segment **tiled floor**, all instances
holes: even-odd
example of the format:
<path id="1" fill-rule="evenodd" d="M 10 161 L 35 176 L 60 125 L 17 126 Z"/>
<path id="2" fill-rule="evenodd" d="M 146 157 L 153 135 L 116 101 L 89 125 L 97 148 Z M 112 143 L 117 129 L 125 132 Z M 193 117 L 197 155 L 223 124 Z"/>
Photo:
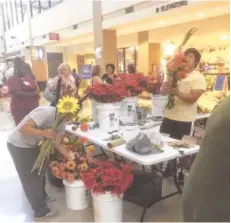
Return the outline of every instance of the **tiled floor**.
<path id="1" fill-rule="evenodd" d="M 4 223 L 11 222 L 19 223 L 24 222 L 33 221 L 33 212 L 25 196 L 15 169 L 10 156 L 6 147 L 6 140 L 13 123 L 9 113 L 0 112 L 1 129 L 0 136 L 1 151 L 0 160 L 0 222 Z M 60 189 L 47 185 L 49 195 L 55 197 L 57 201 L 52 204 L 51 208 L 56 209 L 60 212 L 60 216 L 53 220 L 56 222 L 86 222 L 93 221 L 93 215 L 92 206 L 82 211 L 72 211 L 66 208 L 65 201 L 65 193 L 63 189 Z M 180 214 L 180 196 L 177 195 L 158 203 L 148 210 L 144 221 L 159 222 L 174 222 L 181 221 Z M 124 221 L 134 222 L 138 221 L 142 210 L 142 208 L 136 205 L 124 201 Z M 168 193 L 175 190 L 171 181 L 164 181 L 164 187 L 163 192 Z M 3 123 L 5 127 L 3 128 Z"/>

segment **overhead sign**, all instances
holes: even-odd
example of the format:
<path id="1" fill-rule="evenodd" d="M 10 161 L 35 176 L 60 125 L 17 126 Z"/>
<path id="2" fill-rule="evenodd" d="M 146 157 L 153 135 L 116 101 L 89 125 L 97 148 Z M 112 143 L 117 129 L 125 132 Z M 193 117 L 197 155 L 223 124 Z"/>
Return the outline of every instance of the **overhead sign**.
<path id="1" fill-rule="evenodd" d="M 157 7 L 156 9 L 156 13 L 167 11 L 172 9 L 179 8 L 185 6 L 189 5 L 188 4 L 188 1 L 186 0 L 182 0 L 184 1 L 179 1 L 172 3 L 167 4 L 160 7 Z"/>
<path id="2" fill-rule="evenodd" d="M 97 47 L 95 50 L 95 54 L 96 58 L 100 59 L 101 57 L 102 59 L 102 48 L 101 47 Z"/>
<path id="3" fill-rule="evenodd" d="M 92 66 L 91 64 L 85 64 L 87 65 L 83 65 L 82 68 L 81 74 L 81 78 L 86 79 L 90 79 L 91 78 L 91 74 Z"/>
<path id="4" fill-rule="evenodd" d="M 54 40 L 58 41 L 59 39 L 59 34 L 57 33 L 49 33 L 49 40 Z"/>

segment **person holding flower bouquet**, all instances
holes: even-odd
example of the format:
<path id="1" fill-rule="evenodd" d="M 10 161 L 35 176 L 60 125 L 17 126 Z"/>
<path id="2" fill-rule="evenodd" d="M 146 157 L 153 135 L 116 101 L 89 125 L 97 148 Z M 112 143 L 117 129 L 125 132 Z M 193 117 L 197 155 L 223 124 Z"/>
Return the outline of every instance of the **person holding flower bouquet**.
<path id="1" fill-rule="evenodd" d="M 53 124 L 56 120 L 57 112 L 58 108 L 50 106 L 48 107 L 39 107 L 34 110 L 25 117 L 14 130 L 9 136 L 7 146 L 12 157 L 21 182 L 25 193 L 34 211 L 34 216 L 35 220 L 39 220 L 48 217 L 52 217 L 56 216 L 57 212 L 51 212 L 46 203 L 48 201 L 52 201 L 47 195 L 45 191 L 45 174 L 39 176 L 36 171 L 31 173 L 32 168 L 40 153 L 43 147 L 40 148 L 40 142 L 44 139 L 54 139 L 55 149 L 67 160 L 73 160 L 73 154 L 66 151 L 65 146 L 61 143 L 63 137 L 65 133 L 65 123 L 73 119 L 74 113 L 67 113 L 54 131 Z"/>
<path id="2" fill-rule="evenodd" d="M 162 93 L 167 94 L 173 94 L 174 105 L 167 107 L 164 115 L 164 119 L 161 126 L 160 130 L 162 133 L 169 134 L 171 138 L 173 138 L 181 140 L 184 135 L 190 135 L 192 123 L 195 121 L 197 113 L 197 101 L 206 89 L 206 84 L 204 76 L 200 72 L 196 70 L 201 58 L 201 54 L 194 48 L 189 48 L 183 54 L 179 53 L 177 58 L 185 61 L 185 63 L 181 63 L 182 66 L 185 66 L 183 71 L 177 72 L 178 80 L 176 86 L 172 86 L 172 82 L 165 82 L 162 87 Z M 176 64 L 170 62 L 167 69 L 175 69 L 174 66 Z"/>
<path id="3" fill-rule="evenodd" d="M 185 62 L 183 70 L 177 73 L 177 78 L 178 80 L 176 86 L 172 86 L 172 82 L 165 82 L 162 88 L 162 92 L 166 94 L 170 94 L 170 100 L 165 110 L 164 119 L 160 128 L 160 132 L 170 135 L 170 137 L 176 139 L 181 140 L 184 135 L 190 135 L 192 124 L 195 120 L 197 115 L 197 101 L 206 89 L 206 84 L 204 76 L 196 70 L 201 58 L 201 54 L 194 48 L 189 48 L 183 53 L 178 53 L 177 58 Z M 180 160 L 178 172 L 179 173 L 178 177 L 179 181 L 183 181 L 183 177 L 182 168 L 186 168 L 189 169 L 194 160 L 194 156 L 188 156 Z M 173 174 L 174 168 L 174 162 L 168 162 L 167 167 L 164 172 L 164 176 L 169 176 Z M 171 67 L 171 61 L 167 69 L 174 69 L 175 66 Z"/>

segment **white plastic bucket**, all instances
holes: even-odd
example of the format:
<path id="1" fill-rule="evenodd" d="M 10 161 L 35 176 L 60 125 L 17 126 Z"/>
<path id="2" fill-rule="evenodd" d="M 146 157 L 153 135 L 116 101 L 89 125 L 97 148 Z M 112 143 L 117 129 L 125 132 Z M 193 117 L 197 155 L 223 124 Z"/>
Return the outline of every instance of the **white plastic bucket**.
<path id="1" fill-rule="evenodd" d="M 103 132 L 107 132 L 117 130 L 119 129 L 119 125 L 120 109 L 120 103 L 99 103 L 97 104 L 98 122 L 99 126 L 99 130 Z"/>
<path id="2" fill-rule="evenodd" d="M 90 202 L 90 191 L 86 189 L 84 184 L 82 180 L 76 180 L 72 182 L 68 182 L 65 180 L 63 180 L 64 186 L 65 184 L 66 199 L 66 203 L 68 208 L 74 210 L 82 210 L 88 207 Z"/>
<path id="3" fill-rule="evenodd" d="M 93 121 L 94 123 L 98 123 L 98 119 L 97 108 L 97 102 L 94 100 L 92 100 L 92 115 Z"/>
<path id="4" fill-rule="evenodd" d="M 162 117 L 164 114 L 165 108 L 167 104 L 168 97 L 167 96 L 159 95 L 152 95 L 152 116 L 155 117 Z"/>
<path id="5" fill-rule="evenodd" d="M 94 220 L 96 222 L 123 222 L 123 196 L 112 196 L 112 194 L 108 192 L 107 193 L 98 195 L 92 193 L 93 200 Z"/>
<path id="6" fill-rule="evenodd" d="M 120 116 L 120 120 L 125 123 L 126 122 L 134 122 L 136 118 L 136 111 L 137 97 L 127 97 L 129 98 L 125 98 L 121 103 Z"/>

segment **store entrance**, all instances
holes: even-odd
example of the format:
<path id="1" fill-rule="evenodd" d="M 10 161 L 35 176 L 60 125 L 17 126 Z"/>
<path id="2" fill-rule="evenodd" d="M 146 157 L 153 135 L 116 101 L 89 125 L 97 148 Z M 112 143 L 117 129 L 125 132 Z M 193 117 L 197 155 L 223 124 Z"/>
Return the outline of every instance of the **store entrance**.
<path id="1" fill-rule="evenodd" d="M 61 53 L 47 53 L 47 57 L 48 71 L 48 78 L 54 78 L 58 73 L 58 68 L 61 63 L 63 63 L 63 54 Z"/>

